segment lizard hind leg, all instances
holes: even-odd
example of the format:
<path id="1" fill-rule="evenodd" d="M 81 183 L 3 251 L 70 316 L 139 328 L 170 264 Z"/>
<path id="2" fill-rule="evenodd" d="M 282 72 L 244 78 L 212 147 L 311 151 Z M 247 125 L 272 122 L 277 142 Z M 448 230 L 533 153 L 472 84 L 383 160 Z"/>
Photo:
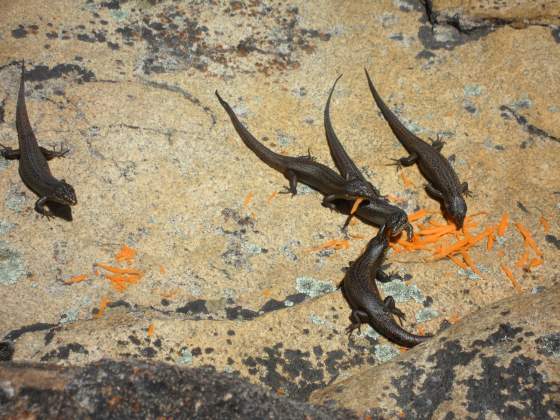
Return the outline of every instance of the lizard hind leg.
<path id="1" fill-rule="evenodd" d="M 350 336 L 354 330 L 357 329 L 359 333 L 361 333 L 361 329 L 360 329 L 362 322 L 363 324 L 363 319 L 367 319 L 368 315 L 364 311 L 358 310 L 352 310 L 352 312 L 349 318 L 350 322 L 351 320 L 351 325 L 346 328 L 346 331 Z"/>
<path id="2" fill-rule="evenodd" d="M 383 303 L 384 305 L 385 311 L 394 315 L 397 316 L 402 326 L 402 321 L 406 319 L 405 315 L 400 309 L 396 308 L 395 301 L 393 297 L 391 296 L 387 296 L 384 301 Z"/>

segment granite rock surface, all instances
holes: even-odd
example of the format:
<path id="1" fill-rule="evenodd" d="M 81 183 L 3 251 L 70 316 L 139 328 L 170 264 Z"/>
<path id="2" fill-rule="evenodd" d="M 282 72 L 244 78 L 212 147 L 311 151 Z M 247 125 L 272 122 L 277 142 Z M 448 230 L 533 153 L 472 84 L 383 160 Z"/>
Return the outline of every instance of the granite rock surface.
<path id="1" fill-rule="evenodd" d="M 292 155 L 312 154 L 321 162 L 331 166 L 322 120 L 327 93 L 338 74 L 344 73 L 330 104 L 334 128 L 351 156 L 378 188 L 409 213 L 422 208 L 439 218 L 440 205 L 425 194 L 424 181 L 416 167 L 405 168 L 401 176 L 386 164 L 405 154 L 372 101 L 363 72 L 366 66 L 386 102 L 409 128 L 423 138 L 442 136 L 446 142 L 443 152 L 476 195 L 466 200 L 471 214 L 480 213 L 475 231 L 498 223 L 503 213 L 529 229 L 541 253 L 542 265 L 515 266 L 528 248 L 513 223 L 489 251 L 483 243 L 470 251 L 479 273 L 460 268 L 447 259 L 432 261 L 429 252 L 387 254 L 390 269 L 403 277 L 381 288 L 406 314 L 405 329 L 436 334 L 469 314 L 519 292 L 537 298 L 558 283 L 560 240 L 560 133 L 558 126 L 560 87 L 558 79 L 560 35 L 552 20 L 525 19 L 523 25 L 500 24 L 501 15 L 468 30 L 449 22 L 431 22 L 423 4 L 416 1 L 369 1 L 211 2 L 68 0 L 4 0 L 0 24 L 0 144 L 16 146 L 15 109 L 21 59 L 26 61 L 27 109 L 36 135 L 43 146 L 66 145 L 70 154 L 49 164 L 54 175 L 71 183 L 77 191 L 78 205 L 72 208 L 72 221 L 43 219 L 32 210 L 37 197 L 21 183 L 16 162 L 0 159 L 0 334 L 2 358 L 17 361 L 86 365 L 106 357 L 150 359 L 197 367 L 209 364 L 221 371 L 234 372 L 277 393 L 304 400 L 314 391 L 397 357 L 401 350 L 368 328 L 350 338 L 344 332 L 350 310 L 336 287 L 348 262 L 354 260 L 377 229 L 362 223 L 352 224 L 346 249 L 320 248 L 331 239 L 345 240 L 340 228 L 346 217 L 321 207 L 321 195 L 303 186 L 295 197 L 278 193 L 288 182 L 245 148 L 213 94 L 218 90 L 257 138 L 276 151 Z M 120 280 L 99 264 L 142 274 Z M 486 9 L 486 2 L 469 2 L 461 14 Z M 433 10 L 442 15 L 456 3 L 433 2 Z M 124 245 L 136 250 L 133 258 L 116 261 Z M 503 267 L 511 268 L 515 284 L 504 274 Z M 554 1 L 544 8 L 554 15 Z"/>

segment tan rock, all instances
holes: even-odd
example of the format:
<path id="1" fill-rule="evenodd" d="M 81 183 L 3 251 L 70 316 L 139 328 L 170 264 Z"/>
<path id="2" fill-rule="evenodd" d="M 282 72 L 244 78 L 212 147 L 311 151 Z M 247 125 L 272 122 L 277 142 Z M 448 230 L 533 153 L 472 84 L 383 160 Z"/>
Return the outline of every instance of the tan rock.
<path id="1" fill-rule="evenodd" d="M 369 368 L 343 381 L 339 381 L 313 393 L 309 400 L 320 405 L 333 401 L 339 406 L 352 409 L 363 415 L 386 418 L 403 415 L 407 418 L 466 418 L 470 416 L 505 418 L 553 418 L 560 415 L 560 287 L 556 286 L 550 290 L 534 295 L 528 295 L 502 300 L 468 316 L 433 339 L 380 366 Z"/>

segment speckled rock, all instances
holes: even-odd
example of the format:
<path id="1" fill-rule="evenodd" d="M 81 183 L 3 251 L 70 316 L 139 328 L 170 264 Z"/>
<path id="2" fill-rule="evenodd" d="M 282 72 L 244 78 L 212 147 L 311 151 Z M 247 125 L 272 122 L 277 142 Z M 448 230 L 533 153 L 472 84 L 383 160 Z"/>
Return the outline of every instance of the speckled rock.
<path id="1" fill-rule="evenodd" d="M 338 406 L 354 409 L 362 415 L 370 415 L 375 418 L 393 418 L 404 414 L 404 418 L 557 418 L 560 414 L 560 285 L 536 295 L 511 298 L 493 304 L 467 317 L 463 321 L 441 333 L 438 337 L 405 353 L 384 365 L 367 369 L 349 379 L 335 383 L 312 394 L 310 401 L 323 404 L 334 401 Z"/>
<path id="2" fill-rule="evenodd" d="M 472 0 L 468 1 L 458 0 L 430 0 L 433 19 L 438 23 L 452 23 L 464 30 L 470 30 L 482 26 L 509 24 L 518 28 L 525 27 L 529 25 L 560 25 L 560 3 L 555 0 L 518 0 L 514 1 L 492 0 Z"/>
<path id="3" fill-rule="evenodd" d="M 210 368 L 191 369 L 138 361 L 118 362 L 105 360 L 82 368 L 63 368 L 50 365 L 28 364 L 0 364 L 0 417 L 5 418 L 31 418 L 35 416 L 44 419 L 84 418 L 107 419 L 128 418 L 132 419 L 179 418 L 190 419 L 223 418 L 245 419 L 249 418 L 292 419 L 335 419 L 356 418 L 347 410 L 337 410 L 318 407 L 270 394 L 260 387 L 253 385 L 227 374 L 216 372 Z"/>
<path id="4" fill-rule="evenodd" d="M 51 161 L 52 173 L 69 181 L 77 191 L 78 205 L 72 208 L 73 221 L 45 220 L 32 211 L 36 196 L 21 183 L 15 162 L 0 161 L 0 336 L 3 359 L 84 365 L 105 357 L 136 357 L 197 367 L 207 364 L 233 372 L 280 393 L 304 400 L 315 390 L 397 356 L 401 350 L 364 327 L 361 334 L 347 337 L 349 308 L 336 288 L 349 261 L 354 260 L 376 230 L 359 222 L 351 227 L 348 249 L 314 249 L 330 239 L 344 239 L 339 229 L 346 217 L 321 207 L 321 195 L 302 187 L 298 196 L 272 195 L 288 184 L 283 177 L 259 161 L 240 141 L 213 93 L 217 88 L 257 138 L 275 150 L 290 155 L 313 154 L 321 162 L 331 165 L 321 117 L 329 89 L 337 74 L 344 73 L 331 104 L 332 123 L 346 149 L 376 186 L 410 213 L 421 207 L 438 214 L 440 206 L 423 192 L 424 181 L 416 167 L 404 168 L 409 185 L 385 164 L 405 154 L 372 102 L 362 69 L 366 65 L 386 102 L 412 130 L 425 138 L 443 134 L 447 143 L 443 151 L 476 195 L 468 200 L 469 213 L 487 212 L 475 220 L 483 227 L 497 222 L 506 210 L 512 220 L 528 227 L 543 254 L 543 264 L 530 270 L 514 266 L 526 249 L 518 232 L 511 227 L 489 252 L 484 245 L 470 249 L 481 275 L 459 268 L 447 260 L 429 261 L 430 253 L 388 254 L 391 269 L 407 280 L 384 285 L 383 295 L 392 294 L 406 315 L 405 329 L 435 333 L 450 323 L 517 292 L 499 267 L 508 266 L 525 292 L 551 287 L 560 271 L 559 195 L 560 137 L 557 124 L 560 107 L 558 36 L 555 28 L 532 25 L 520 30 L 507 26 L 464 33 L 449 25 L 431 25 L 420 1 L 374 1 L 206 2 L 87 0 L 3 0 L 0 25 L 0 143 L 13 147 L 17 140 L 14 117 L 20 60 L 26 59 L 27 103 L 31 123 L 42 145 L 64 144 L 71 149 L 67 158 Z M 97 262 L 144 273 L 126 289 L 118 288 Z M 115 256 L 125 243 L 138 252 L 131 264 L 115 261 Z M 542 216 L 550 222 L 546 232 L 540 222 Z M 86 280 L 68 285 L 78 274 Z"/>

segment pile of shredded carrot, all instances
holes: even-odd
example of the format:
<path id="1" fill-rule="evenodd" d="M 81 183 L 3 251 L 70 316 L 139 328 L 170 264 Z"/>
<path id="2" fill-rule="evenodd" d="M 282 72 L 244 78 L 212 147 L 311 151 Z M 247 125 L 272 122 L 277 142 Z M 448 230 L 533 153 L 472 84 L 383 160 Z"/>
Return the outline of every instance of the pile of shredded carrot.
<path id="1" fill-rule="evenodd" d="M 389 244 L 395 252 L 410 252 L 423 250 L 432 252 L 433 260 L 447 258 L 461 268 L 470 270 L 477 275 L 481 274 L 470 253 L 471 249 L 486 241 L 486 251 L 492 251 L 495 242 L 496 236 L 500 237 L 504 236 L 510 223 L 508 213 L 504 213 L 497 225 L 481 226 L 479 222 L 474 221 L 475 217 L 486 213 L 478 213 L 466 217 L 462 229 L 458 230 L 452 222 L 441 223 L 431 219 L 425 224 L 417 224 L 411 243 L 403 235 L 394 243 Z M 513 223 L 521 235 L 524 242 L 525 250 L 514 266 L 526 271 L 544 264 L 543 254 L 529 230 L 520 223 Z M 510 268 L 502 264 L 501 269 L 518 293 L 523 290 Z M 409 222 L 416 222 L 428 215 L 427 211 L 423 209 L 409 215 Z M 541 217 L 540 223 L 546 232 L 549 226 L 547 220 Z M 530 258 L 530 250 L 535 254 L 535 258 Z M 472 232 L 478 227 L 479 232 Z M 503 251 L 498 254 L 503 257 Z"/>
<path id="2" fill-rule="evenodd" d="M 101 318 L 104 314 L 105 310 L 107 306 L 110 302 L 108 298 L 106 297 L 102 297 L 98 311 L 95 315 L 95 318 Z"/>

